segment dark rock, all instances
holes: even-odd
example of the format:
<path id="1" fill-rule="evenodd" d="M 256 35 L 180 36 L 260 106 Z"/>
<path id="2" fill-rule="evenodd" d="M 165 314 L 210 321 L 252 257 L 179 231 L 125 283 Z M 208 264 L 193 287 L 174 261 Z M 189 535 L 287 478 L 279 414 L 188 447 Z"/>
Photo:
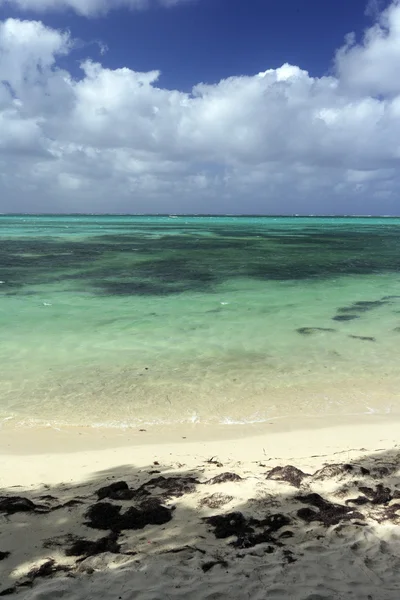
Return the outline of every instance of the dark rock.
<path id="1" fill-rule="evenodd" d="M 310 335 L 317 332 L 335 332 L 335 329 L 331 328 L 313 327 L 301 327 L 303 328 L 299 328 L 295 331 L 303 335 Z"/>
<path id="2" fill-rule="evenodd" d="M 97 491 L 98 499 L 102 500 L 106 498 L 117 500 L 130 500 L 134 497 L 135 493 L 131 490 L 126 482 L 120 481 L 121 482 L 116 482 L 109 485 L 101 488 Z"/>
<path id="3" fill-rule="evenodd" d="M 364 336 L 352 335 L 347 336 L 353 339 L 356 339 L 364 341 L 367 341 L 376 342 L 376 338 L 372 337 Z"/>
<path id="4" fill-rule="evenodd" d="M 206 483 L 212 485 L 220 484 L 228 482 L 235 482 L 242 481 L 242 478 L 238 475 L 234 473 L 227 472 L 219 475 L 207 481 Z"/>
<path id="5" fill-rule="evenodd" d="M 290 465 L 286 466 L 282 467 L 279 466 L 272 469 L 267 475 L 267 479 L 273 480 L 284 481 L 290 484 L 295 487 L 300 487 L 302 480 L 310 475 L 307 474 L 295 467 Z"/>
<path id="6" fill-rule="evenodd" d="M 96 541 L 92 541 L 83 539 L 78 539 L 64 552 L 68 556 L 82 556 L 87 557 L 97 555 L 106 552 L 117 554 L 120 552 L 120 545 L 117 543 L 119 534 L 114 532 Z"/>

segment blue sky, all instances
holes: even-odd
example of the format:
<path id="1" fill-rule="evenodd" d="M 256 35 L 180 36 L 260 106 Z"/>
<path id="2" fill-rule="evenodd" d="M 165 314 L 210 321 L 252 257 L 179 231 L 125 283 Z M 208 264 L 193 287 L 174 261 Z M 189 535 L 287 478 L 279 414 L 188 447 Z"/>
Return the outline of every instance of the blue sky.
<path id="1" fill-rule="evenodd" d="M 400 84 L 395 81 L 400 54 L 400 2 L 352 0 L 153 0 L 139 10 L 137 0 L 0 0 L 0 211 L 164 212 L 357 213 L 398 213 L 399 112 Z M 345 36 L 354 32 L 352 43 L 345 45 Z"/>
<path id="2" fill-rule="evenodd" d="M 319 77 L 330 70 L 334 52 L 350 30 L 360 35 L 372 20 L 365 14 L 366 0 L 198 0 L 168 9 L 159 6 L 136 12 L 126 9 L 112 11 L 105 17 L 89 18 L 76 15 L 75 11 L 39 14 L 44 23 L 56 29 L 70 28 L 73 36 L 85 42 L 98 39 L 110 49 L 102 59 L 102 65 L 114 69 L 123 65 L 139 71 L 158 69 L 162 72 L 161 85 L 188 91 L 198 82 L 214 83 L 233 75 L 252 75 L 267 68 L 277 68 L 286 62 L 299 65 Z M 14 17 L 29 16 L 37 19 L 38 13 L 13 9 L 9 5 L 0 10 L 0 17 Z M 86 48 L 68 57 L 69 68 L 73 70 L 77 61 L 87 55 Z"/>

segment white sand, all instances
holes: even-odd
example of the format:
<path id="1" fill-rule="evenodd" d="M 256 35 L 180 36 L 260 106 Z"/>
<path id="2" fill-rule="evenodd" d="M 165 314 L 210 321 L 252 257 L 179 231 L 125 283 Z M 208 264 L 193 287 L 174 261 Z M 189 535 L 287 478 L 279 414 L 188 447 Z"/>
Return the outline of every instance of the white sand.
<path id="1" fill-rule="evenodd" d="M 120 432 L 2 431 L 0 438 L 0 496 L 29 498 L 44 511 L 0 513 L 0 552 L 11 553 L 0 562 L 0 593 L 15 588 L 14 597 L 36 600 L 63 598 L 82 600 L 115 600 L 189 598 L 196 600 L 245 599 L 398 599 L 400 587 L 400 474 L 399 421 L 375 417 L 351 419 L 347 425 L 339 422 L 280 424 L 207 432 L 195 427 L 168 432 Z M 87 509 L 98 504 L 96 489 L 123 479 L 132 491 L 160 476 L 180 478 L 170 489 L 149 485 L 143 489 L 173 509 L 170 522 L 116 533 L 120 553 L 104 552 L 87 558 L 65 554 L 77 538 L 95 541 L 110 535 L 110 529 L 100 530 L 85 526 Z M 214 527 L 202 519 L 234 512 L 242 513 L 245 518 L 241 533 L 218 540 Z M 270 470 L 278 466 L 293 465 L 309 475 L 296 485 L 266 477 Z M 27 575 L 32 568 L 37 568 L 51 560 L 69 570 L 44 576 Z M 117 500 L 105 498 L 101 502 L 121 506 L 121 513 L 140 504 L 141 499 Z M 238 474 L 242 480 L 213 483 L 209 479 L 227 472 Z M 280 514 L 289 520 L 275 531 L 272 516 Z M 315 472 L 328 463 L 341 465 L 316 476 Z M 355 512 L 341 515 L 337 504 Z M 347 501 L 362 497 L 362 505 Z M 199 483 L 184 482 L 186 477 L 192 477 Z M 227 522 L 237 522 L 238 517 L 230 517 Z M 72 500 L 80 502 L 62 506 Z"/>

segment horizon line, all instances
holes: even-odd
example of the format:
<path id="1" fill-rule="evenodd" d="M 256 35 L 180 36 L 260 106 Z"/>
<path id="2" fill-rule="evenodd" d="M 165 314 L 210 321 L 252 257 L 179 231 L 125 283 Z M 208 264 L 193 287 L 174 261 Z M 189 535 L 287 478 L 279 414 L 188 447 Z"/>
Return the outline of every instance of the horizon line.
<path id="1" fill-rule="evenodd" d="M 48 212 L 0 212 L 0 217 L 22 216 L 26 217 L 39 216 L 65 217 L 72 216 L 100 217 L 102 216 L 115 217 L 199 217 L 212 217 L 216 218 L 231 217 L 235 218 L 239 217 L 282 218 L 400 218 L 400 214 L 396 215 L 380 214 L 382 215 L 360 214 L 274 214 L 252 213 L 157 213 L 125 213 L 87 212 L 56 213 Z"/>

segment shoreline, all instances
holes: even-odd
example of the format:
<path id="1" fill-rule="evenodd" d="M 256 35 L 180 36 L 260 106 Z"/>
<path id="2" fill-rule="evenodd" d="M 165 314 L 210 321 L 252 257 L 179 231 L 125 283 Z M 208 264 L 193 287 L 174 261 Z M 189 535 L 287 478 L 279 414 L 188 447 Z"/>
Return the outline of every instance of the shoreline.
<path id="1" fill-rule="evenodd" d="M 52 425 L 12 426 L 3 423 L 0 429 L 0 454 L 25 455 L 50 453 L 59 454 L 110 449 L 132 446 L 160 446 L 174 444 L 207 443 L 218 443 L 255 438 L 311 432 L 315 435 L 318 430 L 332 430 L 339 427 L 385 426 L 396 423 L 400 426 L 400 412 L 370 413 L 343 415 L 318 415 L 314 416 L 273 418 L 261 422 L 239 423 L 185 423 L 138 426 L 112 427 Z"/>
<path id="2" fill-rule="evenodd" d="M 289 418 L 260 424 L 210 427 L 193 424 L 189 426 L 150 428 L 146 431 L 81 428 L 71 428 L 55 429 L 51 427 L 1 430 L 0 441 L 0 459 L 3 465 L 0 482 L 2 488 L 14 485 L 31 486 L 48 483 L 56 484 L 66 479 L 71 482 L 91 475 L 97 471 L 131 463 L 141 467 L 156 461 L 165 462 L 166 457 L 175 456 L 192 462 L 200 457 L 218 456 L 225 461 L 239 461 L 244 458 L 248 461 L 290 459 L 296 460 L 344 453 L 353 456 L 372 450 L 393 448 L 397 446 L 400 427 L 400 415 L 374 415 L 346 417 L 294 419 Z M 62 477 L 57 467 L 63 465 Z"/>

